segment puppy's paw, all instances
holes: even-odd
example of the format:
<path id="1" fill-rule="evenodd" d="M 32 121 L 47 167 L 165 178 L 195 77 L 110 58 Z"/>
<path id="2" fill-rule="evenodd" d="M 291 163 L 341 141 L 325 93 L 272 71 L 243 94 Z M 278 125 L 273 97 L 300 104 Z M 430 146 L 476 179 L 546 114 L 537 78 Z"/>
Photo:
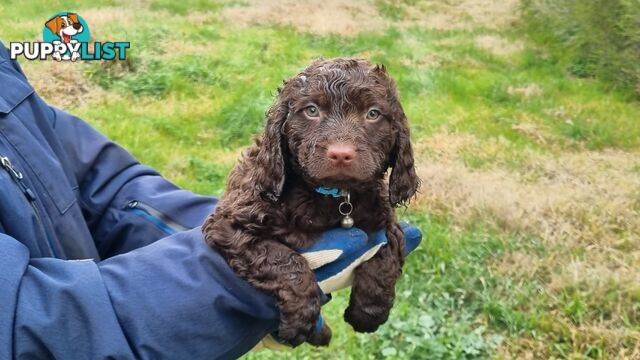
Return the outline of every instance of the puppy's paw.
<path id="1" fill-rule="evenodd" d="M 344 313 L 344 320 L 351 325 L 355 331 L 363 333 L 370 333 L 376 331 L 380 325 L 387 321 L 389 314 L 389 309 L 379 307 L 373 308 L 364 308 L 349 306 Z"/>
<path id="2" fill-rule="evenodd" d="M 281 323 L 278 330 L 278 338 L 293 347 L 297 347 L 299 345 L 303 343 L 308 339 L 310 335 L 313 330 L 313 325 L 304 324 L 300 322 L 293 324 L 285 324 Z"/>
<path id="3" fill-rule="evenodd" d="M 280 322 L 278 332 L 278 337 L 286 342 L 290 345 L 295 347 L 310 339 L 315 329 L 317 320 L 320 315 L 320 303 L 318 299 L 314 299 L 311 303 L 301 308 L 297 302 L 285 303 L 285 307 L 281 307 L 281 311 Z M 292 308 L 286 308 L 287 304 Z"/>
<path id="4" fill-rule="evenodd" d="M 310 344 L 316 346 L 328 346 L 330 342 L 332 336 L 332 332 L 329 326 L 325 322 L 321 330 L 312 334 L 307 341 Z"/>

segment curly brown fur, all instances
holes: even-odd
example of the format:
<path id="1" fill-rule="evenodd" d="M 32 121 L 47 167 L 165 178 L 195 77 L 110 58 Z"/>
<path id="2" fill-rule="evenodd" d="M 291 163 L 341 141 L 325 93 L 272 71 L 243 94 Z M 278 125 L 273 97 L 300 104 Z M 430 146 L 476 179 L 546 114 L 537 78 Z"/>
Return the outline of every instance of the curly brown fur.
<path id="1" fill-rule="evenodd" d="M 408 124 L 393 81 L 382 66 L 374 66 L 363 60 L 347 59 L 317 60 L 301 73 L 285 82 L 267 116 L 265 133 L 245 153 L 230 175 L 226 191 L 213 214 L 206 220 L 203 230 L 207 242 L 218 249 L 235 271 L 254 286 L 275 296 L 281 314 L 278 336 L 295 345 L 307 340 L 315 345 L 327 345 L 332 334 L 327 325 L 318 335 L 312 333 L 320 312 L 320 294 L 314 275 L 305 259 L 293 249 L 310 246 L 324 231 L 339 226 L 342 217 L 337 210 L 341 199 L 322 195 L 313 190 L 318 186 L 333 187 L 349 191 L 354 208 L 352 215 L 356 226 L 368 232 L 383 228 L 387 229 L 388 245 L 356 269 L 349 306 L 345 313 L 345 319 L 356 331 L 371 332 L 387 320 L 395 296 L 394 287 L 403 266 L 404 236 L 395 218 L 394 207 L 406 203 L 417 191 L 420 182 L 415 172 Z M 388 186 L 384 178 L 388 168 L 392 168 Z"/>

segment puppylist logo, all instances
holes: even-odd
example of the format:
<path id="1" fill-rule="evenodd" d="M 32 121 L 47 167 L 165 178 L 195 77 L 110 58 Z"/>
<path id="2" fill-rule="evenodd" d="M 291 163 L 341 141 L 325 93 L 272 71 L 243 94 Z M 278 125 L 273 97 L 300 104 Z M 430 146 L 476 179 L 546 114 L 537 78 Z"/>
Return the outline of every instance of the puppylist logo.
<path id="1" fill-rule="evenodd" d="M 44 25 L 42 42 L 10 42 L 10 58 L 15 59 L 21 54 L 26 60 L 46 60 L 50 57 L 58 61 L 95 60 L 124 60 L 126 56 L 126 50 L 131 47 L 129 42 L 94 42 L 91 50 L 89 41 L 90 37 L 89 27 L 82 17 L 75 13 L 67 12 L 61 12 L 48 19 Z"/>

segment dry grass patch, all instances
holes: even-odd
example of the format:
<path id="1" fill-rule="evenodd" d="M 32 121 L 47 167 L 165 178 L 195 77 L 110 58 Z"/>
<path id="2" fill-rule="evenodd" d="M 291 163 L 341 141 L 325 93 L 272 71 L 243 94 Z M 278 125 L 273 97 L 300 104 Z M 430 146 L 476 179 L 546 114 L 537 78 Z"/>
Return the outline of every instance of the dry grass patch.
<path id="1" fill-rule="evenodd" d="M 440 132 L 433 135 L 423 141 L 415 142 L 415 151 L 424 161 L 426 164 L 428 157 L 433 157 L 442 162 L 449 162 L 457 160 L 460 151 L 471 146 L 479 146 L 481 143 L 477 137 L 469 134 L 453 134 L 446 132 Z"/>
<path id="2" fill-rule="evenodd" d="M 502 37 L 494 35 L 480 35 L 475 38 L 474 42 L 476 46 L 495 55 L 500 56 L 507 56 L 512 55 L 521 51 L 524 49 L 524 44 L 521 42 L 510 41 Z"/>
<path id="3" fill-rule="evenodd" d="M 537 84 L 532 83 L 520 87 L 510 86 L 507 89 L 507 93 L 512 96 L 517 96 L 522 98 L 527 99 L 534 97 L 541 96 L 543 93 L 543 89 Z"/>
<path id="4" fill-rule="evenodd" d="M 541 130 L 538 126 L 532 123 L 526 122 L 522 122 L 517 124 L 513 124 L 511 128 L 515 131 L 524 135 L 532 139 L 541 144 L 547 144 L 547 138 L 549 135 L 545 132 Z"/>
<path id="5" fill-rule="evenodd" d="M 264 1 L 250 0 L 246 6 L 229 8 L 222 10 L 222 16 L 234 24 L 245 25 L 271 23 L 291 26 L 298 30 L 322 35 L 333 34 L 353 36 L 363 32 L 375 32 L 385 30 L 389 24 L 380 14 L 372 1 L 359 0 L 347 2 L 336 0 L 327 0 L 322 2 L 285 0 Z M 490 29 L 501 29 L 512 25 L 519 17 L 518 10 L 519 0 L 494 1 L 472 0 L 458 0 L 446 2 L 434 1 L 419 2 L 414 5 L 400 5 L 404 17 L 397 24 L 404 27 L 415 26 L 438 30 L 470 29 L 474 27 L 484 27 Z M 506 50 L 518 46 L 513 44 L 507 46 L 502 44 Z"/>
<path id="6" fill-rule="evenodd" d="M 459 9 L 463 10 L 472 18 L 474 22 L 483 26 L 494 29 L 499 29 L 510 26 L 519 19 L 519 10 L 520 0 L 514 0 L 493 1 L 481 0 L 462 0 L 458 5 Z"/>
<path id="7" fill-rule="evenodd" d="M 567 262 L 565 258 L 563 269 L 552 276 L 547 287 L 549 291 L 556 292 L 571 287 L 576 287 L 588 289 L 591 295 L 598 301 L 600 296 L 605 296 L 610 289 L 616 287 L 632 290 L 640 286 L 640 272 L 636 265 L 640 264 L 640 252 L 636 251 L 628 255 L 614 249 L 598 249 L 603 251 L 591 251 L 588 259 L 584 260 L 575 258 Z M 620 313 L 616 309 L 611 310 Z"/>
<path id="8" fill-rule="evenodd" d="M 523 279 L 529 279 L 533 278 L 539 274 L 539 272 L 545 271 L 545 262 L 538 256 L 520 251 L 514 251 L 505 254 L 492 266 L 492 270 L 501 275 Z"/>
<path id="9" fill-rule="evenodd" d="M 592 344 L 600 344 L 606 353 L 611 354 L 617 359 L 627 359 L 631 360 L 640 358 L 640 332 L 630 330 L 623 328 L 613 329 L 600 326 L 581 326 L 574 328 L 570 328 L 572 345 L 583 353 L 587 352 L 592 346 Z"/>
<path id="10" fill-rule="evenodd" d="M 553 242 L 566 241 L 585 244 L 612 244 L 620 240 L 640 235 L 640 218 L 637 206 L 640 175 L 634 170 L 640 163 L 640 155 L 617 151 L 600 152 L 588 152 L 563 155 L 556 159 L 544 158 L 530 159 L 527 164 L 522 164 L 521 174 L 515 174 L 499 169 L 484 171 L 472 171 L 459 163 L 432 163 L 419 166 L 418 170 L 425 184 L 423 192 L 416 202 L 435 211 L 450 214 L 460 222 L 482 221 L 490 219 L 507 230 L 532 231 Z"/>
<path id="11" fill-rule="evenodd" d="M 104 91 L 94 83 L 87 80 L 83 73 L 84 69 L 83 63 L 69 62 L 58 62 L 51 60 L 50 61 L 40 62 L 36 64 L 28 63 L 24 63 L 24 70 L 31 84 L 38 94 L 50 104 L 63 109 L 85 105 L 104 96 Z"/>
<path id="12" fill-rule="evenodd" d="M 215 20 L 215 19 L 218 15 L 212 12 L 192 12 L 187 15 L 186 18 L 187 21 L 194 26 L 199 26 L 207 24 Z"/>
<path id="13" fill-rule="evenodd" d="M 408 6 L 405 12 L 407 15 L 403 22 L 405 25 L 414 26 L 422 26 L 430 29 L 447 31 L 448 30 L 469 29 L 475 27 L 483 27 L 491 29 L 500 29 L 511 26 L 519 17 L 518 9 L 520 0 L 491 1 L 481 0 L 455 0 L 446 2 L 438 1 L 433 1 L 419 2 L 413 6 Z"/>
<path id="14" fill-rule="evenodd" d="M 627 360 L 636 360 L 640 358 L 640 336 L 635 332 L 624 329 L 607 329 L 600 327 L 586 326 L 582 326 L 571 329 L 567 329 L 568 333 L 568 338 L 562 338 L 565 343 L 573 348 L 575 352 L 568 354 L 563 358 L 575 359 L 596 358 Z M 500 356 L 497 358 L 530 360 L 539 359 L 558 359 L 551 350 L 548 339 L 534 339 L 522 337 L 515 339 L 507 344 L 502 344 L 499 350 Z M 587 357 L 583 355 L 593 349 L 596 343 L 606 353 L 602 356 Z"/>
<path id="15" fill-rule="evenodd" d="M 523 211 L 517 197 L 513 195 L 517 192 L 519 185 L 509 177 L 508 173 L 504 171 L 482 172 L 473 172 L 460 163 L 445 163 L 436 162 L 418 167 L 418 172 L 423 182 L 422 191 L 414 203 L 419 207 L 425 207 L 434 212 L 449 215 L 461 223 L 469 223 L 479 220 L 483 221 L 491 220 L 505 228 L 511 229 L 522 226 Z"/>
<path id="16" fill-rule="evenodd" d="M 288 0 L 260 1 L 256 0 L 250 0 L 246 6 L 223 9 L 222 16 L 232 23 L 246 26 L 253 24 L 276 23 L 282 25 L 289 25 L 300 31 L 323 35 L 330 34 L 353 36 L 363 32 L 374 32 L 382 30 L 386 27 L 386 22 L 378 13 L 372 2 L 361 0 L 346 2 L 338 0 L 327 0 L 320 2 L 306 0 L 302 1 Z"/>
<path id="17" fill-rule="evenodd" d="M 96 34 L 101 37 L 110 32 L 107 30 L 114 25 L 120 26 L 126 29 L 131 29 L 135 28 L 136 17 L 136 12 L 135 8 L 127 7 L 128 8 L 116 7 L 106 7 L 104 8 L 93 8 L 83 10 L 79 13 L 88 24 L 89 25 L 92 37 Z"/>

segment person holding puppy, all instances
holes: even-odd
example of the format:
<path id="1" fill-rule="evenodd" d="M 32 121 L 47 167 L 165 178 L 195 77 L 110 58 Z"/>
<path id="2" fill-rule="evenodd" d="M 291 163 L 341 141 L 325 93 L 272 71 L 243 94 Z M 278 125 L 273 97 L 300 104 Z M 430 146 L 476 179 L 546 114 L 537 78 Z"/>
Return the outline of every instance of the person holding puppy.
<path id="1" fill-rule="evenodd" d="M 143 165 L 121 147 L 102 135 L 81 119 L 46 104 L 34 91 L 16 62 L 9 59 L 6 48 L 0 43 L 0 206 L 0 359 L 11 358 L 184 358 L 194 359 L 235 358 L 250 350 L 263 338 L 277 329 L 279 315 L 273 298 L 252 287 L 233 272 L 219 254 L 205 243 L 199 226 L 216 205 L 216 199 L 191 193 L 174 185 L 151 168 Z M 367 250 L 384 242 L 384 237 L 354 229 L 336 229 L 328 232 L 306 254 L 315 258 L 316 277 L 349 276 L 342 270 L 360 259 Z M 416 228 L 404 227 L 409 251 L 416 247 L 422 236 Z M 325 250 L 341 254 L 319 262 Z"/>

